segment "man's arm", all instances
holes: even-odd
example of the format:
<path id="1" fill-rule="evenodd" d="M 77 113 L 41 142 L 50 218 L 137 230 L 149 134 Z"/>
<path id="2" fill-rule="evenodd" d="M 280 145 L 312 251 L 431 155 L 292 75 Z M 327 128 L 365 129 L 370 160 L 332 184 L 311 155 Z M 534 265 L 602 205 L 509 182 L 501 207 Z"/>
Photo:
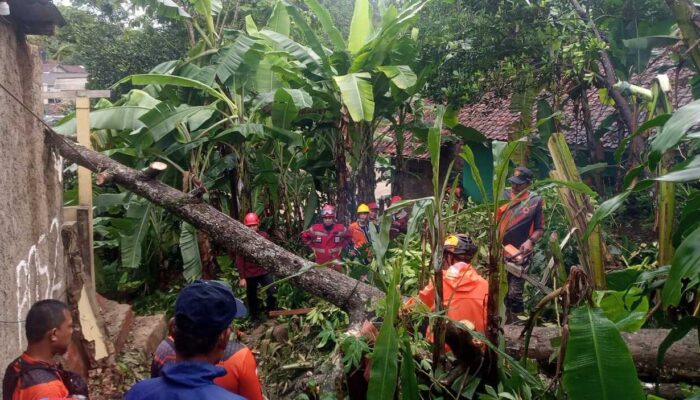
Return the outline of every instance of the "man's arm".
<path id="1" fill-rule="evenodd" d="M 527 240 L 523 244 L 519 249 L 524 253 L 528 253 L 532 251 L 537 241 L 541 238 L 544 233 L 544 224 L 543 205 L 543 201 L 540 199 L 537 204 L 534 214 L 533 223 L 533 231 Z"/>

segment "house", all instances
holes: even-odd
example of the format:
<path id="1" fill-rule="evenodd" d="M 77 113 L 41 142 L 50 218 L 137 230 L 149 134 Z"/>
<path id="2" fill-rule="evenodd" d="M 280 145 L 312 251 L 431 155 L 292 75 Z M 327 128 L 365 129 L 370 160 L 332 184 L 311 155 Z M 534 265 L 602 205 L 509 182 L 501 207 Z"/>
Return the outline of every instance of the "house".
<path id="1" fill-rule="evenodd" d="M 50 93 L 65 90 L 84 90 L 87 84 L 88 74 L 85 68 L 81 65 L 71 65 L 51 63 L 44 63 L 42 66 L 42 91 Z"/>
<path id="2" fill-rule="evenodd" d="M 560 126 L 573 152 L 581 155 L 593 152 L 604 161 L 614 166 L 612 154 L 627 133 L 618 123 L 614 106 L 603 103 L 597 90 L 588 90 L 587 99 L 593 133 L 589 136 L 584 123 L 582 102 L 565 99 L 562 107 Z M 457 118 L 459 123 L 465 127 L 476 129 L 486 137 L 487 141 L 483 143 L 466 142 L 472 150 L 488 193 L 493 169 L 490 141 L 509 141 L 523 134 L 521 113 L 514 110 L 510 98 L 497 97 L 487 92 L 478 103 L 466 105 L 459 110 Z M 657 74 L 667 74 L 672 87 L 671 100 L 675 109 L 692 102 L 691 81 L 693 71 L 677 64 L 665 53 L 651 60 L 644 72 L 632 76 L 631 83 L 649 88 Z M 430 161 L 423 141 L 407 131 L 403 153 L 406 167 L 401 177 L 407 181 L 402 187 L 401 193 L 408 197 L 420 197 L 432 194 Z M 452 131 L 443 128 L 442 136 L 454 139 L 443 141 L 443 160 L 455 160 L 453 170 L 462 172 L 462 185 L 466 194 L 479 201 L 481 197 L 472 176 L 470 167 L 459 158 L 460 147 L 466 143 L 454 135 Z M 392 138 L 396 135 L 389 129 L 376 150 L 380 153 L 396 159 L 396 141 Z M 524 133 L 534 142 L 541 136 L 537 124 L 537 104 L 532 111 L 532 120 L 529 125 L 531 131 Z M 641 124 L 645 118 L 645 109 L 636 109 L 635 113 Z M 428 107 L 423 119 L 428 120 L 432 118 L 432 107 Z M 547 93 L 539 95 L 539 100 L 551 100 Z M 611 167 L 612 175 L 616 172 Z"/>

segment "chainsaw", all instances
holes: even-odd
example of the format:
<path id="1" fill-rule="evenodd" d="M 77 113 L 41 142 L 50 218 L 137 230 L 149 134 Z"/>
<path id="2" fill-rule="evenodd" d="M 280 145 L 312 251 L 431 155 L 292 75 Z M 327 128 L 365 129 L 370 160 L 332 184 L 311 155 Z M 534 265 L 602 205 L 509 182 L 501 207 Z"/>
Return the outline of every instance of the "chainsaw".
<path id="1" fill-rule="evenodd" d="M 552 292 L 552 290 L 546 286 L 536 278 L 528 274 L 529 262 L 533 255 L 533 251 L 523 252 L 511 245 L 506 245 L 504 248 L 504 258 L 507 272 L 512 274 L 518 278 L 522 278 L 535 287 L 542 291 L 543 293 L 548 294 Z"/>

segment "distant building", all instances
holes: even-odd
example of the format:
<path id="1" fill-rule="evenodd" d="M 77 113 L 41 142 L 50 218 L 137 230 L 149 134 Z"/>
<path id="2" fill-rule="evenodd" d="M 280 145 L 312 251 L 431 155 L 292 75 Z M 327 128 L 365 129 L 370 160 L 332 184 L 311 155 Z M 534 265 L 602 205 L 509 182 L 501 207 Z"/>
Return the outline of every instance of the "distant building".
<path id="1" fill-rule="evenodd" d="M 88 73 L 82 65 L 71 65 L 50 63 L 42 64 L 42 92 L 56 92 L 66 90 L 85 90 L 88 78 Z"/>

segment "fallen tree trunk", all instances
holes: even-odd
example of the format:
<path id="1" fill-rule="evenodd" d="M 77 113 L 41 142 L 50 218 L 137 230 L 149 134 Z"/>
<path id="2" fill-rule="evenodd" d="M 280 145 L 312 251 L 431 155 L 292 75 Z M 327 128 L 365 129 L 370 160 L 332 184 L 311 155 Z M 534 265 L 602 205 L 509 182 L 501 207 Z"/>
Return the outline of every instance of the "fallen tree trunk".
<path id="1" fill-rule="evenodd" d="M 66 159 L 99 174 L 101 182 L 109 182 L 117 184 L 177 215 L 209 235 L 212 240 L 234 254 L 240 254 L 262 266 L 279 277 L 291 277 L 292 283 L 310 293 L 326 300 L 348 312 L 351 321 L 356 322 L 366 319 L 370 303 L 385 295 L 379 289 L 361 282 L 328 268 L 314 268 L 314 263 L 304 259 L 263 238 L 255 232 L 227 215 L 204 203 L 195 196 L 184 193 L 157 180 L 152 179 L 151 175 L 129 168 L 106 156 L 77 144 L 48 129 L 44 131 L 48 142 Z M 305 273 L 297 275 L 300 271 L 309 269 Z"/>
<path id="2" fill-rule="evenodd" d="M 64 158 L 102 175 L 107 181 L 116 183 L 179 216 L 210 235 L 211 238 L 229 251 L 243 255 L 261 265 L 280 277 L 290 277 L 295 285 L 346 310 L 354 323 L 367 318 L 370 304 L 385 295 L 378 289 L 330 269 L 313 268 L 314 264 L 266 240 L 242 224 L 196 198 L 148 177 L 99 153 L 76 144 L 47 129 L 46 140 L 57 149 Z M 668 351 L 661 371 L 656 369 L 655 362 L 658 347 L 670 331 L 660 330 L 642 330 L 633 334 L 622 334 L 634 359 L 640 377 L 672 382 L 700 383 L 700 349 L 696 332 L 675 343 Z M 559 335 L 557 329 L 535 327 L 531 339 L 529 357 L 549 365 L 549 358 L 554 351 L 550 340 Z M 508 353 L 517 357 L 523 353 L 524 340 L 520 338 L 521 326 L 504 326 Z M 297 275 L 302 269 L 309 269 L 304 273 Z"/>
<path id="3" fill-rule="evenodd" d="M 663 365 L 661 369 L 656 369 L 656 358 L 658 347 L 671 330 L 665 329 L 643 329 L 635 333 L 621 333 L 634 360 L 640 379 L 650 381 L 658 380 L 664 382 L 700 383 L 700 349 L 697 332 L 694 331 L 670 347 L 665 356 Z M 550 365 L 549 358 L 555 350 L 551 344 L 551 340 L 559 335 L 558 328 L 535 327 L 532 333 L 528 357 L 536 360 L 541 364 Z M 518 357 L 523 354 L 524 346 L 524 339 L 520 338 L 523 327 L 509 325 L 504 327 L 505 336 L 507 345 L 506 350 L 511 356 Z"/>

